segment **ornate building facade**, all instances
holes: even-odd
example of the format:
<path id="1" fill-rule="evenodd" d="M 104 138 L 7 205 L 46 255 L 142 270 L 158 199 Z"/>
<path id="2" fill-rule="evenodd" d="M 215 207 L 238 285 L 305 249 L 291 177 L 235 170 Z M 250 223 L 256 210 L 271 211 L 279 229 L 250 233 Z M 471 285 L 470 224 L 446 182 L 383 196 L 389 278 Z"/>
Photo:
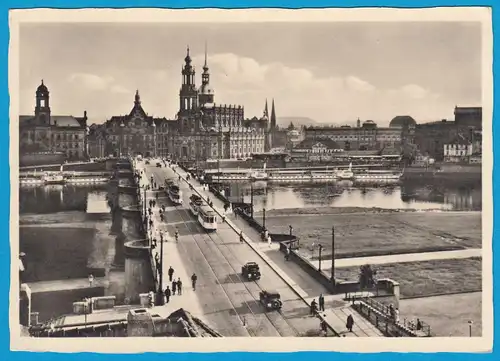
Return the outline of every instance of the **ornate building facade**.
<path id="1" fill-rule="evenodd" d="M 87 123 L 87 114 L 85 110 L 82 118 L 69 115 L 53 115 L 50 106 L 50 94 L 48 89 L 42 80 L 41 84 L 36 91 L 36 102 L 34 115 L 19 115 L 19 150 L 21 157 L 23 154 L 44 153 L 48 154 L 55 153 L 61 153 L 65 155 L 67 160 L 81 160 L 87 158 L 87 145 L 86 141 Z"/>
<path id="2" fill-rule="evenodd" d="M 215 159 L 234 159 L 250 157 L 254 153 L 260 153 L 268 149 L 271 143 L 271 137 L 270 124 L 267 112 L 267 104 L 262 118 L 245 119 L 244 107 L 240 105 L 223 105 L 215 103 L 215 92 L 210 83 L 210 75 L 207 60 L 207 54 L 205 50 L 205 61 L 203 69 L 201 86 L 197 89 L 195 79 L 196 74 L 188 48 L 182 69 L 182 83 L 179 94 L 180 101 L 176 127 L 171 136 L 173 140 L 173 156 L 179 160 L 188 161 L 195 161 Z"/>
<path id="3" fill-rule="evenodd" d="M 155 118 L 147 114 L 142 106 L 138 89 L 135 95 L 134 105 L 128 115 L 113 116 L 102 125 L 92 125 L 89 130 L 89 152 L 91 157 L 97 157 L 141 154 L 145 156 L 157 156 L 166 157 L 172 148 L 171 139 L 169 135 L 173 126 L 173 121 L 162 118 Z"/>

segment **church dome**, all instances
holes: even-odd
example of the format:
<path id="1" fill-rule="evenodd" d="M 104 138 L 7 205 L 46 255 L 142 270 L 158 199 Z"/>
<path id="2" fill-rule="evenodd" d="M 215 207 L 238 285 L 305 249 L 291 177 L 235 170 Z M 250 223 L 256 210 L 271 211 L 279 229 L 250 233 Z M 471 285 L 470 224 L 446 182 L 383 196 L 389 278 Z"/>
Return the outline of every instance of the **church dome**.
<path id="1" fill-rule="evenodd" d="M 46 93 L 48 92 L 48 89 L 44 84 L 43 80 L 42 80 L 40 85 L 38 86 L 37 91 L 37 92 Z"/>
<path id="2" fill-rule="evenodd" d="M 208 85 L 201 85 L 199 89 L 199 93 L 208 95 L 210 94 L 214 94 L 214 89 L 209 85 L 211 84 L 206 84 Z"/>
<path id="3" fill-rule="evenodd" d="M 403 116 L 397 116 L 392 119 L 389 125 L 391 127 L 401 127 L 401 128 L 405 126 L 411 127 L 415 127 L 416 126 L 416 122 L 411 116 L 405 115 Z"/>

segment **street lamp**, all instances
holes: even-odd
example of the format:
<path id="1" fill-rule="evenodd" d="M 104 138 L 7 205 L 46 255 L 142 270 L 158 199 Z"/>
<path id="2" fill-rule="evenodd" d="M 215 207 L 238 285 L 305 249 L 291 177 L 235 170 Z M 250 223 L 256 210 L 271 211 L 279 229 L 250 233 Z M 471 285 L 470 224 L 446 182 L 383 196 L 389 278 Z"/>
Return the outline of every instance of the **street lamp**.
<path id="1" fill-rule="evenodd" d="M 154 151 L 154 158 L 156 158 L 156 123 L 153 121 L 152 125 L 153 129 L 153 135 Z"/>
<path id="2" fill-rule="evenodd" d="M 473 321 L 471 320 L 468 321 L 469 329 L 469 337 L 472 337 L 472 329 Z"/>
<path id="3" fill-rule="evenodd" d="M 125 125 L 123 121 L 122 121 L 120 125 L 120 143 L 119 156 L 121 159 L 122 155 L 123 148 L 124 136 L 124 129 Z"/>
<path id="4" fill-rule="evenodd" d="M 332 247 L 331 253 L 332 251 L 331 260 L 331 280 L 334 285 L 335 283 L 335 229 L 333 225 L 332 227 L 332 240 L 331 249 Z"/>
<path id="5" fill-rule="evenodd" d="M 321 267 L 322 257 L 322 253 L 323 247 L 320 243 L 318 246 L 319 252 L 319 260 L 318 271 L 321 272 Z"/>
<path id="6" fill-rule="evenodd" d="M 267 209 L 263 208 L 263 227 L 265 230 L 266 226 L 266 210 Z"/>
<path id="7" fill-rule="evenodd" d="M 163 255 L 163 245 L 164 241 L 163 237 L 163 233 L 160 233 L 160 252 L 159 281 L 159 286 L 158 295 L 159 305 L 163 305 Z"/>

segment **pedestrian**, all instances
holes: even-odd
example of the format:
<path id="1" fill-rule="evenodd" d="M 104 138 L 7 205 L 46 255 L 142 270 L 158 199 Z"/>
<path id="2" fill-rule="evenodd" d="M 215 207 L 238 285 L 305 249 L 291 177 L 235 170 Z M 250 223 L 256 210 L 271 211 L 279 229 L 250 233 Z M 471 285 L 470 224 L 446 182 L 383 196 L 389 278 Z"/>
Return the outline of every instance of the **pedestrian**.
<path id="1" fill-rule="evenodd" d="M 270 248 L 272 244 L 272 240 L 270 235 L 268 235 L 267 240 L 269 246 Z"/>
<path id="2" fill-rule="evenodd" d="M 164 216 L 162 212 L 160 215 L 160 221 L 163 222 L 164 220 Z"/>
<path id="3" fill-rule="evenodd" d="M 315 299 L 313 299 L 312 303 L 311 301 L 310 309 L 310 313 L 311 315 L 315 315 L 317 311 L 317 304 Z"/>
<path id="4" fill-rule="evenodd" d="M 326 316 L 327 315 L 323 315 L 323 318 L 320 323 L 320 327 L 322 334 L 323 332 L 324 337 L 327 337 L 327 324 L 325 320 Z"/>
<path id="5" fill-rule="evenodd" d="M 154 295 L 153 291 L 150 291 L 148 294 L 149 307 L 151 308 L 154 307 Z"/>
<path id="6" fill-rule="evenodd" d="M 417 318 L 416 329 L 418 330 L 422 330 L 422 324 L 419 318 Z"/>
<path id="7" fill-rule="evenodd" d="M 181 295 L 182 293 L 182 282 L 180 278 L 179 277 L 177 281 L 178 295 Z"/>
<path id="8" fill-rule="evenodd" d="M 241 230 L 240 233 L 239 238 L 241 243 L 245 242 L 244 241 L 244 238 L 243 233 Z"/>
<path id="9" fill-rule="evenodd" d="M 287 248 L 286 246 L 285 256 L 285 260 L 288 261 L 289 261 L 290 257 L 290 253 L 291 253 L 289 245 Z"/>
<path id="10" fill-rule="evenodd" d="M 92 287 L 94 280 L 94 276 L 91 274 L 90 273 L 88 277 L 89 283 L 89 287 Z"/>
<path id="11" fill-rule="evenodd" d="M 169 303 L 169 300 L 171 295 L 171 291 L 169 287 L 170 286 L 167 286 L 164 292 L 166 301 L 166 303 Z"/>
<path id="12" fill-rule="evenodd" d="M 193 291 L 197 290 L 196 289 L 196 286 L 197 276 L 194 272 L 193 275 L 191 277 Z"/>
<path id="13" fill-rule="evenodd" d="M 323 311 L 324 313 L 325 309 L 325 300 L 323 294 L 320 294 L 319 299 L 319 311 Z"/>
<path id="14" fill-rule="evenodd" d="M 177 286 L 177 281 L 175 280 L 173 281 L 172 282 L 172 295 L 175 295 L 176 294 Z"/>
<path id="15" fill-rule="evenodd" d="M 353 332 L 352 331 L 354 324 L 354 320 L 352 315 L 350 313 L 347 318 L 346 327 L 349 332 Z"/>
<path id="16" fill-rule="evenodd" d="M 171 265 L 168 270 L 169 281 L 172 282 L 173 274 L 174 274 L 174 270 Z"/>
<path id="17" fill-rule="evenodd" d="M 399 323 L 399 309 L 396 308 L 395 311 L 394 310 L 395 315 L 394 319 L 395 323 Z"/>

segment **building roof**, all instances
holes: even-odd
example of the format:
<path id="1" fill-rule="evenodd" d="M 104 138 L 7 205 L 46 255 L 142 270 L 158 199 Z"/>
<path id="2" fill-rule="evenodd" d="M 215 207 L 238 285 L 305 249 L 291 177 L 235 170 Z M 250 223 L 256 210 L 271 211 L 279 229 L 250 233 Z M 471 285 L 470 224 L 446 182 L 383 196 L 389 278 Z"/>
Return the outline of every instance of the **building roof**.
<path id="1" fill-rule="evenodd" d="M 339 146 L 338 143 L 328 138 L 324 138 L 326 139 L 306 139 L 299 143 L 295 148 L 302 149 L 310 149 L 319 143 L 329 149 L 339 149 L 343 148 Z"/>
<path id="2" fill-rule="evenodd" d="M 411 116 L 407 115 L 399 115 L 401 116 L 397 116 L 392 119 L 389 125 L 389 127 L 406 127 L 404 126 L 412 127 L 416 126 L 417 123 Z"/>
<path id="3" fill-rule="evenodd" d="M 448 144 L 455 144 L 466 145 L 470 144 L 470 140 L 464 135 L 459 133 L 459 134 L 450 141 L 449 140 Z"/>
<path id="4" fill-rule="evenodd" d="M 80 117 L 76 117 L 69 115 L 50 115 L 50 126 L 55 127 L 67 127 L 80 128 L 85 126 L 85 118 Z M 19 125 L 22 126 L 37 126 L 35 125 L 43 126 L 43 124 L 37 124 L 37 120 L 35 116 L 29 115 L 19 115 Z"/>

